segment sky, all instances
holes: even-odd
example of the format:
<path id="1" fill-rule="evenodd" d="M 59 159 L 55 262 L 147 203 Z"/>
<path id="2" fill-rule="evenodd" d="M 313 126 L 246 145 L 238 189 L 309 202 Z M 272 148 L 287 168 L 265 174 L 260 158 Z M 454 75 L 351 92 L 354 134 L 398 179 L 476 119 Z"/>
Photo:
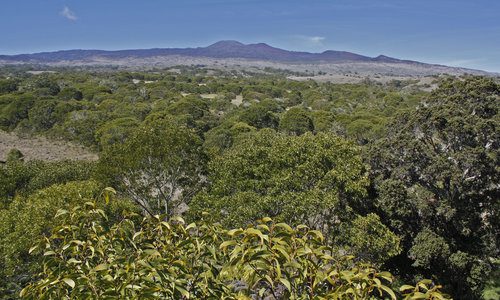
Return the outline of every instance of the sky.
<path id="1" fill-rule="evenodd" d="M 13 54 L 72 49 L 99 49 L 110 50 L 123 49 L 206 46 L 220 40 L 237 40 L 244 43 L 267 43 L 273 46 L 290 50 L 321 52 L 329 49 L 349 51 L 370 56 L 384 55 L 405 59 L 500 72 L 500 0 L 285 0 L 61 0 L 3 0 L 0 9 L 0 54 Z"/>

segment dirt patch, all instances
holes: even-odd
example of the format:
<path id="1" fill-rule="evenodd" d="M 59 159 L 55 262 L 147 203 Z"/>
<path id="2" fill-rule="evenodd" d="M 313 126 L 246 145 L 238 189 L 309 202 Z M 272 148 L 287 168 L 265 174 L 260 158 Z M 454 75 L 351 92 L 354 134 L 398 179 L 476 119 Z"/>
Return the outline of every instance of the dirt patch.
<path id="1" fill-rule="evenodd" d="M 213 99 L 217 97 L 219 95 L 215 94 L 200 94 L 200 97 L 206 99 Z"/>
<path id="2" fill-rule="evenodd" d="M 60 141 L 55 141 L 49 140 L 43 137 L 20 137 L 12 133 L 0 131 L 0 160 L 5 161 L 8 153 L 11 149 L 16 148 L 22 152 L 26 160 L 32 160 L 36 159 L 41 160 L 55 161 L 60 160 L 98 160 L 98 155 L 89 151 L 83 147 L 68 142 Z"/>
<path id="3" fill-rule="evenodd" d="M 237 106 L 240 106 L 242 104 L 243 100 L 243 96 L 241 95 L 237 95 L 236 98 L 231 100 L 231 103 Z"/>
<path id="4" fill-rule="evenodd" d="M 148 84 L 153 83 L 158 81 L 139 80 L 140 79 L 132 79 L 132 81 L 134 84 L 138 84 L 142 82 L 146 83 L 144 84 Z"/>
<path id="5" fill-rule="evenodd" d="M 35 75 L 37 75 L 45 73 L 58 73 L 54 71 L 27 71 L 27 73 Z"/>

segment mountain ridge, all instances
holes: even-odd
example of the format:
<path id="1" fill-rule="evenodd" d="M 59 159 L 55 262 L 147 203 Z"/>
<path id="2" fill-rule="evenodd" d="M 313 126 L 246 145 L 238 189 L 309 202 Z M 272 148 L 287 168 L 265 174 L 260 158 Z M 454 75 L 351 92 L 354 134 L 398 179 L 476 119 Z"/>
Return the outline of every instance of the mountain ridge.
<path id="1" fill-rule="evenodd" d="M 233 40 L 222 40 L 205 47 L 132 49 L 117 50 L 78 49 L 11 55 L 0 55 L 0 65 L 24 64 L 58 66 L 113 66 L 129 68 L 149 68 L 158 67 L 162 68 L 183 65 L 198 65 L 211 66 L 217 68 L 251 68 L 262 69 L 268 67 L 298 72 L 327 73 L 334 77 L 340 76 L 351 81 L 353 73 L 359 78 L 383 76 L 393 78 L 397 77 L 428 76 L 443 74 L 460 75 L 464 73 L 487 76 L 500 76 L 499 73 L 415 61 L 395 58 L 384 55 L 372 57 L 346 51 L 328 50 L 318 53 L 287 50 L 271 46 L 265 43 L 244 44 Z"/>
<path id="2" fill-rule="evenodd" d="M 287 50 L 271 46 L 265 43 L 244 44 L 240 42 L 232 40 L 222 40 L 205 47 L 189 48 L 161 48 L 139 49 L 110 50 L 88 49 L 76 49 L 40 52 L 27 54 L 5 55 L 0 55 L 0 60 L 6 61 L 33 62 L 37 62 L 42 63 L 46 62 L 67 61 L 84 60 L 96 57 L 100 57 L 114 59 L 130 57 L 141 58 L 175 55 L 198 57 L 223 58 L 237 58 L 263 60 L 282 62 L 363 62 L 389 62 L 393 63 L 404 62 L 421 63 L 416 61 L 402 60 L 382 55 L 375 57 L 371 57 L 347 51 L 327 50 L 320 53 Z"/>

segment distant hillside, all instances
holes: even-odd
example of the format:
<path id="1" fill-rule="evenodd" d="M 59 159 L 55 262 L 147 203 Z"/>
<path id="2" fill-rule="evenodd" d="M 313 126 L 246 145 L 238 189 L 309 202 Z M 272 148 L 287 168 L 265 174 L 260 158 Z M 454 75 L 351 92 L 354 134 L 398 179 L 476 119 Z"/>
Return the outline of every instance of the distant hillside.
<path id="1" fill-rule="evenodd" d="M 206 47 L 190 48 L 163 48 L 108 51 L 104 50 L 67 50 L 29 54 L 11 55 L 0 55 L 0 65 L 13 64 L 37 64 L 59 66 L 94 65 L 113 65 L 125 67 L 169 67 L 179 65 L 206 65 L 218 67 L 239 67 L 244 68 L 255 67 L 259 68 L 268 67 L 286 69 L 301 72 L 305 71 L 332 75 L 349 76 L 354 73 L 359 78 L 378 76 L 400 76 L 404 77 L 437 75 L 445 73 L 455 75 L 466 73 L 478 75 L 499 75 L 477 70 L 430 64 L 408 60 L 403 60 L 382 55 L 375 57 L 370 57 L 350 52 L 342 51 L 328 50 L 321 53 L 315 53 L 285 50 L 262 43 L 252 44 L 245 44 L 235 41 L 220 41 Z M 327 80 L 336 80 L 330 76 Z"/>
<path id="2" fill-rule="evenodd" d="M 263 60 L 282 62 L 368 62 L 408 63 L 412 61 L 405 61 L 381 55 L 374 58 L 344 51 L 340 51 L 328 50 L 321 53 L 317 53 L 290 51 L 273 47 L 264 43 L 252 44 L 245 44 L 235 41 L 220 41 L 206 47 L 190 48 L 161 48 L 108 51 L 102 50 L 66 50 L 51 52 L 44 52 L 31 54 L 9 55 L 0 55 L 0 60 L 8 62 L 22 62 L 45 63 L 64 61 L 83 61 L 98 58 L 116 59 L 131 58 L 149 58 L 153 57 L 174 55 L 198 57 L 223 58 L 237 58 Z"/>

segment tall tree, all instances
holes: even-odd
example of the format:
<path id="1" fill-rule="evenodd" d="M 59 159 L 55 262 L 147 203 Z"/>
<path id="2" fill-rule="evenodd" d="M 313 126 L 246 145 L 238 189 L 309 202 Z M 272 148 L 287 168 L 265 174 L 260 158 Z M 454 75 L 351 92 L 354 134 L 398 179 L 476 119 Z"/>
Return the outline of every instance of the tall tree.
<path id="1" fill-rule="evenodd" d="M 315 227 L 329 226 L 348 216 L 353 207 L 359 206 L 362 202 L 361 198 L 365 193 L 368 182 L 364 165 L 361 160 L 359 148 L 347 141 L 332 134 L 320 133 L 316 135 L 309 133 L 299 136 L 289 136 L 277 133 L 273 130 L 266 129 L 253 133 L 249 133 L 221 155 L 210 162 L 209 169 L 209 180 L 211 185 L 207 192 L 197 196 L 190 209 L 195 212 L 209 210 L 214 218 L 232 226 L 241 226 L 261 217 L 268 216 L 295 224 L 303 222 Z"/>
<path id="2" fill-rule="evenodd" d="M 164 118 L 148 122 L 139 127 L 124 144 L 117 144 L 103 152 L 101 160 L 101 173 L 107 176 L 108 182 L 116 186 L 137 203 L 150 215 L 161 214 L 172 215 L 176 207 L 182 203 L 187 202 L 199 186 L 204 167 L 204 160 L 201 148 L 201 139 L 190 129 L 181 124 L 172 118 Z"/>
<path id="3" fill-rule="evenodd" d="M 386 223 L 403 237 L 406 250 L 417 272 L 438 276 L 458 298 L 467 299 L 478 298 L 484 281 L 491 269 L 491 259 L 499 256 L 499 215 L 500 209 L 499 131 L 500 85 L 490 79 L 473 77 L 446 81 L 426 99 L 416 111 L 404 115 L 390 127 L 387 138 L 381 140 L 372 147 L 370 158 L 375 188 L 378 195 L 376 204 L 385 217 Z M 399 268 L 405 269 L 406 262 L 401 262 Z"/>

